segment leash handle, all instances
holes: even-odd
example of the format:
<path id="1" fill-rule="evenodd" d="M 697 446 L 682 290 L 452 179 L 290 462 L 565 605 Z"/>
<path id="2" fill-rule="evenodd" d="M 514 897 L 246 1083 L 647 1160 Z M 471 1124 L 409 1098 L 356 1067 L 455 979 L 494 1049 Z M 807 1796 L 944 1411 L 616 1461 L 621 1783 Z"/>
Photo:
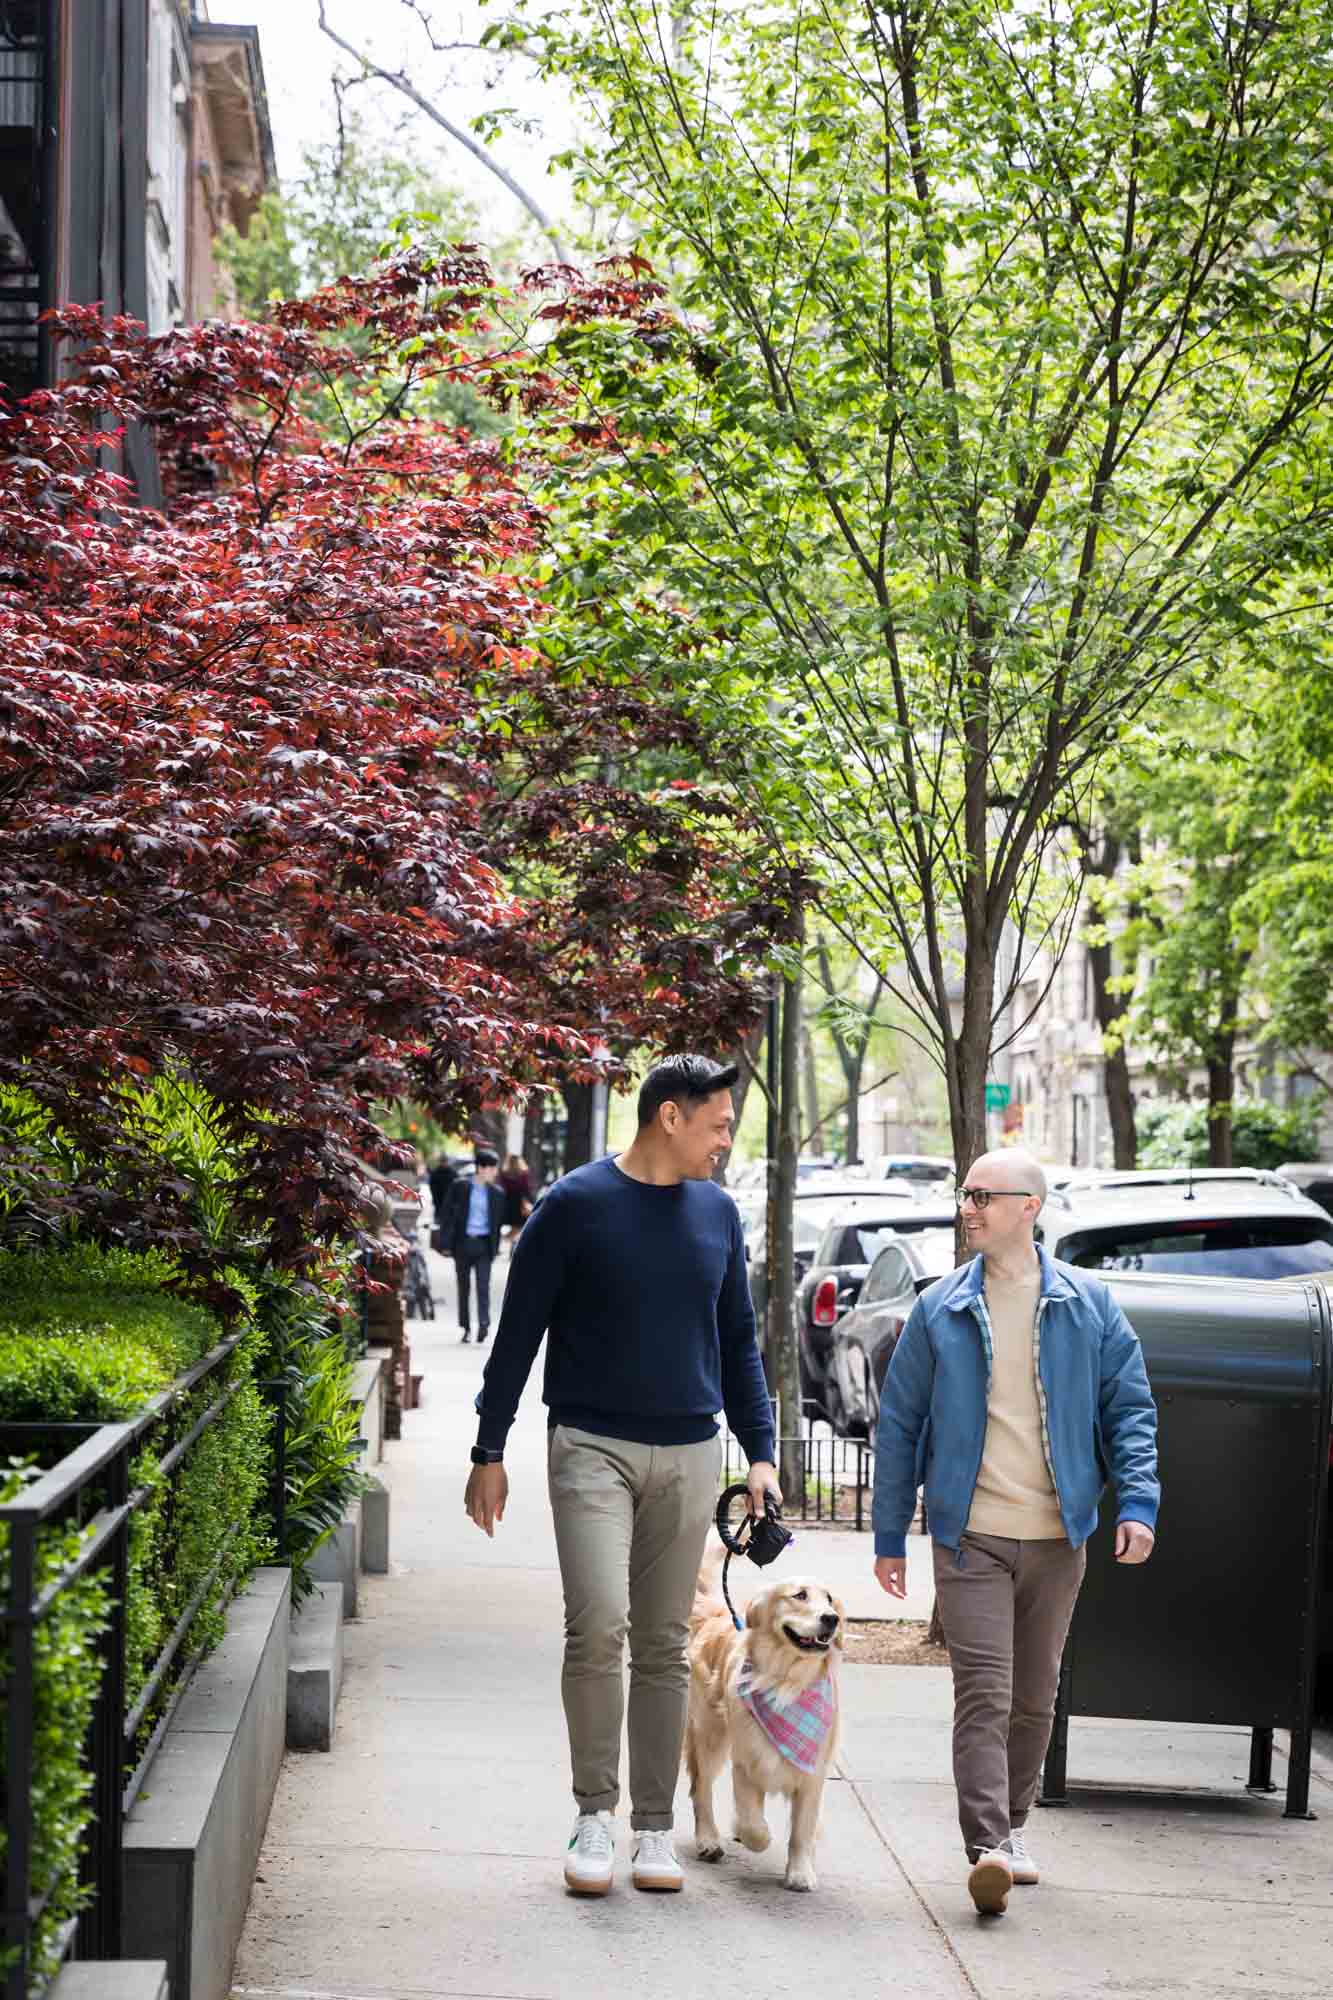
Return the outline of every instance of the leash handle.
<path id="1" fill-rule="evenodd" d="M 729 1519 L 732 1504 L 738 1496 L 749 1500 L 749 1489 L 746 1483 L 736 1483 L 725 1489 L 719 1498 L 715 1515 L 715 1523 L 720 1538 L 730 1554 L 739 1556 L 746 1553 L 754 1520 L 753 1514 L 747 1511 L 742 1529 L 734 1534 L 731 1529 Z"/>

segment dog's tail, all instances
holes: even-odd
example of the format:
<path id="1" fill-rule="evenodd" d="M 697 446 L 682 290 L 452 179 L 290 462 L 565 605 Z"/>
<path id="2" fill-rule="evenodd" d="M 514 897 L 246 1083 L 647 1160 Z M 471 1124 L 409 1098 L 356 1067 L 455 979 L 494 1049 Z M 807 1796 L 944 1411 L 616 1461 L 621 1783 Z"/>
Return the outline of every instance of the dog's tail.
<path id="1" fill-rule="evenodd" d="M 711 1536 L 699 1570 L 689 1624 L 692 1637 L 706 1621 L 721 1613 L 726 1614 L 726 1608 L 721 1594 L 720 1579 L 722 1565 L 725 1553 L 720 1540 L 714 1541 Z"/>

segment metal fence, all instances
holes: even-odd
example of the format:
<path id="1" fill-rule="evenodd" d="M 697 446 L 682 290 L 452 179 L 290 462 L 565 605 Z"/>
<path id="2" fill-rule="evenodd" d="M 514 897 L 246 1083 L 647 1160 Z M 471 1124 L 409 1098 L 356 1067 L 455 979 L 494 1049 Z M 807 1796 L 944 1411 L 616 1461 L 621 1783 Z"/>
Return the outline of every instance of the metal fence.
<path id="1" fill-rule="evenodd" d="M 798 1494 L 784 1489 L 784 1518 L 864 1530 L 870 1528 L 870 1500 L 873 1470 L 873 1446 L 868 1440 L 840 1437 L 824 1424 L 807 1419 L 800 1435 L 778 1437 L 779 1466 L 786 1464 L 793 1453 L 799 1453 L 802 1472 Z M 723 1429 L 724 1483 L 745 1479 L 746 1462 L 744 1451 L 729 1429 Z"/>
<path id="2" fill-rule="evenodd" d="M 65 1879 L 34 1883 L 35 1649 L 37 1629 L 66 1591 L 82 1577 L 99 1576 L 106 1586 L 110 1612 L 99 1640 L 100 1679 L 85 1751 L 93 1786 L 81 1871 L 89 1902 L 60 1944 L 79 1958 L 116 1959 L 122 1948 L 123 1825 L 201 1654 L 189 1641 L 243 1519 L 239 1515 L 222 1537 L 213 1559 L 152 1664 L 132 1705 L 127 1705 L 127 1594 L 131 1521 L 165 1483 L 168 1560 L 175 1485 L 182 1466 L 201 1436 L 217 1421 L 249 1376 L 226 1377 L 227 1365 L 242 1335 L 225 1340 L 158 1395 L 131 1421 L 112 1424 L 0 1424 L 0 1452 L 48 1458 L 64 1453 L 15 1499 L 0 1506 L 0 1530 L 8 1536 L 9 1592 L 1 1611 L 5 1671 L 5 1746 L 3 1906 L 0 1949 L 15 1956 L 4 1976 L 4 2000 L 29 2000 L 34 1988 L 31 1967 L 33 1932 Z M 82 1531 L 78 1554 L 39 1588 L 40 1537 L 72 1526 Z M 135 1460 L 150 1435 L 159 1452 L 153 1485 L 133 1485 Z M 204 1406 L 197 1414 L 193 1398 L 207 1384 Z M 283 1397 L 277 1402 L 280 1465 Z"/>

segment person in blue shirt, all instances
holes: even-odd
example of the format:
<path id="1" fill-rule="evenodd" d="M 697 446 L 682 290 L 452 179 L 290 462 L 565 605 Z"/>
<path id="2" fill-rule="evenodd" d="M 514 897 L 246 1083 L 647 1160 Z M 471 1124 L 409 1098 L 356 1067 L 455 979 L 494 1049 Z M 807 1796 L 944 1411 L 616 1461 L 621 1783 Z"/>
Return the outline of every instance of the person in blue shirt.
<path id="1" fill-rule="evenodd" d="M 749 1459 L 750 1507 L 762 1514 L 766 1492 L 782 1501 L 774 1467 L 774 1420 L 757 1344 L 739 1211 L 711 1175 L 732 1143 L 734 1069 L 690 1055 L 670 1057 L 650 1071 L 639 1093 L 637 1135 L 623 1154 L 576 1169 L 544 1193 L 514 1246 L 499 1330 L 477 1401 L 480 1423 L 464 1505 L 488 1536 L 503 1517 L 509 1486 L 503 1459 L 506 1437 L 543 1335 L 547 1335 L 548 1480 L 565 1601 L 564 1699 L 577 1815 L 564 1862 L 565 1885 L 575 1894 L 603 1895 L 612 1887 L 627 1635 L 630 1655 L 628 1735 L 636 1888 L 671 1891 L 684 1885 L 671 1834 L 688 1694 L 687 1623 L 708 1528 L 716 1506 L 722 1459 L 715 1415 L 724 1410 Z"/>
<path id="2" fill-rule="evenodd" d="M 489 1334 L 491 1311 L 491 1269 L 498 1252 L 506 1204 L 502 1190 L 497 1186 L 498 1158 L 495 1152 L 480 1148 L 475 1155 L 475 1179 L 455 1182 L 448 1191 L 442 1226 L 442 1248 L 453 1258 L 457 1282 L 459 1324 L 464 1345 L 470 1340 L 471 1289 L 475 1281 L 478 1322 L 478 1344 L 484 1344 Z"/>

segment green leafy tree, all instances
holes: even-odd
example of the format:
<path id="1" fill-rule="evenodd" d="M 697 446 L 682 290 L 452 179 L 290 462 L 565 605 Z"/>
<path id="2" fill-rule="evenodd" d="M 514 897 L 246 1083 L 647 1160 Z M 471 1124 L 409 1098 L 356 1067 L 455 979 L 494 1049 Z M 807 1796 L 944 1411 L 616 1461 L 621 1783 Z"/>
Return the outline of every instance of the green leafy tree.
<path id="1" fill-rule="evenodd" d="M 281 301 L 306 296 L 345 277 L 365 277 L 389 255 L 419 241 L 448 246 L 474 237 L 478 220 L 470 204 L 438 174 L 412 154 L 374 143 L 358 120 L 345 116 L 337 135 L 304 151 L 301 170 L 290 186 L 264 195 L 243 235 L 228 225 L 219 238 L 218 252 L 230 275 L 240 316 L 265 319 Z M 418 416 L 450 421 L 478 434 L 495 434 L 501 427 L 495 411 L 470 386 L 438 378 L 416 383 L 408 393 L 396 376 L 370 386 L 367 399 L 380 408 L 391 403 Z M 336 434 L 344 427 L 345 403 L 320 410 L 325 426 Z"/>
<path id="2" fill-rule="evenodd" d="M 1321 424 L 1333 385 L 1326 270 L 1332 244 L 1333 20 L 1321 0 L 1294 0 L 1257 17 L 1153 0 L 1073 0 L 1056 10 L 984 0 L 778 0 L 767 9 L 681 7 L 676 0 L 586 0 L 497 37 L 522 41 L 577 98 L 596 135 L 575 163 L 584 199 L 629 219 L 637 254 L 579 281 L 549 277 L 552 338 L 532 366 L 566 388 L 563 532 L 550 553 L 573 656 L 604 659 L 617 646 L 730 742 L 736 785 L 761 802 L 796 863 L 815 858 L 824 915 L 892 984 L 945 1074 L 955 1154 L 963 1162 L 984 1145 L 984 1083 L 998 1021 L 1040 946 L 1061 950 L 1077 910 L 1079 869 L 1062 834 L 1124 730 L 1176 685 L 1207 685 L 1230 631 L 1293 615 L 1282 581 L 1333 551 L 1333 509 Z"/>
<path id="3" fill-rule="evenodd" d="M 1232 1120 L 1233 1166 L 1273 1169 L 1287 1162 L 1316 1158 L 1318 1142 L 1317 1119 L 1310 1105 L 1282 1109 L 1264 1102 L 1247 1102 L 1236 1105 Z M 1210 1165 L 1210 1123 L 1205 1106 L 1176 1103 L 1155 1103 L 1144 1107 L 1139 1118 L 1142 1139 L 1141 1164 L 1148 1168 Z"/>
<path id="4" fill-rule="evenodd" d="M 1117 794 L 1121 808 L 1136 819 L 1143 845 L 1141 861 L 1123 876 L 1119 893 L 1135 912 L 1124 931 L 1123 947 L 1137 965 L 1118 982 L 1133 998 L 1122 1023 L 1127 1038 L 1147 1052 L 1157 1073 L 1183 1095 L 1191 1069 L 1202 1067 L 1207 1076 L 1210 1165 L 1231 1166 L 1236 1044 L 1263 1029 L 1255 987 L 1260 934 L 1242 915 L 1245 900 L 1271 862 L 1275 839 L 1266 811 L 1261 711 L 1247 699 L 1215 698 L 1210 708 L 1191 704 L 1170 731 L 1141 740 L 1137 761 L 1123 773 Z"/>
<path id="5" fill-rule="evenodd" d="M 287 188 L 265 194 L 245 235 L 228 226 L 220 237 L 220 250 L 231 276 L 240 313 L 247 318 L 266 317 L 274 303 L 307 294 L 343 276 L 361 276 L 391 251 L 425 235 L 452 242 L 469 238 L 476 230 L 476 212 L 443 178 L 410 154 L 376 144 L 359 121 L 347 117 L 340 132 L 303 152 L 301 171 Z"/>

